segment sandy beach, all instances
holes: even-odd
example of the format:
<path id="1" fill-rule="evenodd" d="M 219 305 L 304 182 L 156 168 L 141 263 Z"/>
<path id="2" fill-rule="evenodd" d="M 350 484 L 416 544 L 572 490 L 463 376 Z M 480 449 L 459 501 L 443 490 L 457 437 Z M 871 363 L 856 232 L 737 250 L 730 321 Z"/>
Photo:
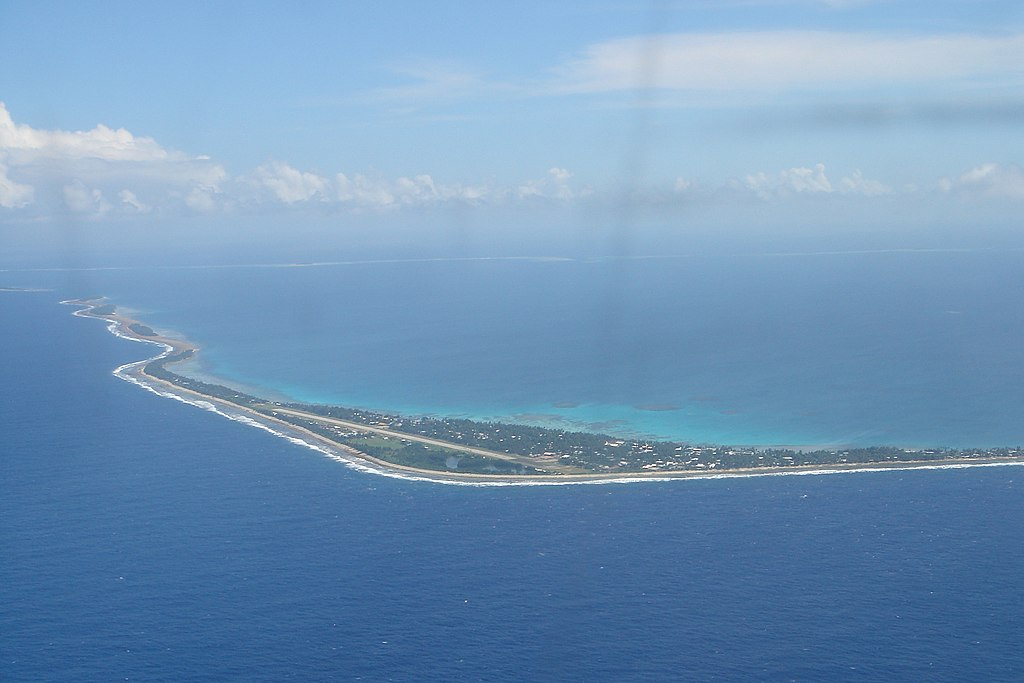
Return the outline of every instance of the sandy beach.
<path id="1" fill-rule="evenodd" d="M 294 440 L 355 467 L 376 473 L 438 482 L 487 485 L 532 484 L 577 484 L 791 475 L 804 475 L 1012 465 L 1024 465 L 1024 458 L 1017 456 L 845 463 L 772 467 L 601 473 L 573 471 L 547 459 L 492 451 L 369 425 L 324 416 L 290 407 L 285 408 L 270 402 L 263 404 L 271 412 L 400 440 L 417 442 L 550 471 L 546 474 L 482 474 L 424 469 L 397 464 L 371 456 L 345 444 L 275 416 L 178 385 L 145 372 L 146 366 L 154 360 L 168 355 L 199 351 L 198 346 L 186 340 L 159 334 L 143 335 L 134 330 L 147 329 L 143 323 L 115 309 L 112 313 L 95 313 L 97 309 L 110 304 L 102 299 L 71 299 L 60 303 L 80 307 L 74 315 L 106 321 L 112 333 L 120 337 L 161 346 L 164 350 L 160 354 L 122 366 L 115 371 L 118 376 L 141 385 L 161 395 L 169 394 L 185 402 L 205 408 L 210 407 L 230 419 L 253 422 L 279 436 Z"/>

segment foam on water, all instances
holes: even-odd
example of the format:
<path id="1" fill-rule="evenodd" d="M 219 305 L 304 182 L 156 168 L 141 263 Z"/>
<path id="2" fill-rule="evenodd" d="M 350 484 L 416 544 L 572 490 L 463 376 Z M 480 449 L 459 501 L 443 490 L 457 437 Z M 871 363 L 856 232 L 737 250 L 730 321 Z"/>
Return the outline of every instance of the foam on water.
<path id="1" fill-rule="evenodd" d="M 112 374 L 160 397 L 171 399 L 214 413 L 229 420 L 260 429 L 296 445 L 305 447 L 357 471 L 403 480 L 476 487 L 547 486 L 568 486 L 608 484 L 660 483 L 712 479 L 729 479 L 759 477 L 852 474 L 925 470 L 960 469 L 975 467 L 1023 466 L 1024 462 L 990 463 L 960 463 L 910 466 L 866 466 L 853 469 L 827 469 L 788 471 L 706 473 L 695 476 L 631 477 L 588 479 L 576 479 L 568 481 L 536 480 L 513 481 L 509 480 L 492 480 L 470 481 L 413 474 L 374 465 L 370 462 L 302 436 L 300 432 L 288 430 L 277 423 L 271 424 L 254 416 L 159 386 L 147 379 L 141 369 L 149 363 L 165 357 L 173 351 L 173 347 L 158 341 L 138 338 L 125 333 L 120 322 L 115 320 L 108 323 L 107 330 L 116 337 L 160 347 L 162 351 L 158 354 L 143 360 L 130 362 L 114 368 Z M 89 313 L 91 305 L 73 312 L 75 316 L 98 319 Z M 81 302 L 71 300 L 60 303 L 77 305 Z"/>
<path id="2" fill-rule="evenodd" d="M 1009 295 L 1022 284 L 1019 253 L 920 249 L 914 250 L 720 255 L 650 259 L 359 259 L 302 263 L 193 265 L 155 270 L 113 270 L 77 275 L 76 291 L 102 292 L 120 303 L 142 309 L 149 324 L 187 331 L 204 351 L 183 373 L 269 398 L 355 407 L 383 412 L 526 423 L 629 437 L 740 445 L 951 447 L 1011 447 L 1020 444 L 1023 409 L 1018 390 L 1024 359 L 1019 343 L 1020 300 Z"/>
<path id="3" fill-rule="evenodd" d="M 684 486 L 456 489 L 358 474 L 321 455 L 215 417 L 197 394 L 195 410 L 162 401 L 110 377 L 111 368 L 164 349 L 128 346 L 41 301 L 0 296 L 4 318 L 2 385 L 16 391 L 0 435 L 0 586 L 0 680 L 77 680 L 670 680 L 684 676 L 696 680 L 1022 680 L 1020 600 L 1024 586 L 1023 470 L 944 465 L 928 469 L 958 470 L 878 477 L 740 478 L 719 471 L 717 481 Z M 209 305 L 166 275 L 153 282 L 132 276 L 139 287 L 162 285 L 174 295 L 137 295 L 96 280 L 72 282 L 59 299 L 94 291 L 143 310 L 152 325 L 187 331 L 203 350 L 258 354 L 250 330 L 234 323 L 254 311 L 246 300 L 235 309 Z M 275 298 L 262 312 L 282 314 L 266 327 L 285 325 L 291 311 Z M 208 320 L 233 313 L 223 333 L 209 333 Z M 311 363 L 315 356 L 296 346 L 296 363 Z"/>

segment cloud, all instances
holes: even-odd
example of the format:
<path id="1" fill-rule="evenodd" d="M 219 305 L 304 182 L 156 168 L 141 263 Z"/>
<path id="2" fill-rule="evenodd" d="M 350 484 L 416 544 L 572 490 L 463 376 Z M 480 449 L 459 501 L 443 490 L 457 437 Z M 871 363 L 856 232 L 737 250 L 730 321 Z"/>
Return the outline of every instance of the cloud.
<path id="1" fill-rule="evenodd" d="M 288 204 L 307 201 L 316 198 L 326 201 L 329 183 L 327 179 L 313 173 L 300 171 L 285 163 L 272 161 L 256 168 L 247 180 L 259 191 L 266 193 L 278 201 Z"/>
<path id="2" fill-rule="evenodd" d="M 833 184 L 827 176 L 824 165 L 820 163 L 811 168 L 807 167 L 796 167 L 780 171 L 773 175 L 760 172 L 746 176 L 740 185 L 763 199 L 773 199 L 794 195 L 833 194 L 873 196 L 889 193 L 890 189 L 877 180 L 865 179 L 859 170 L 854 172 L 851 176 L 843 177 L 837 184 Z"/>
<path id="3" fill-rule="evenodd" d="M 818 31 L 772 31 L 704 34 L 677 34 L 638 36 L 611 40 L 589 46 L 580 57 L 556 69 L 552 91 L 566 93 L 595 93 L 637 89 L 641 87 L 686 91 L 750 91 L 775 92 L 805 88 L 837 89 L 850 87 L 918 82 L 946 82 L 956 79 L 1019 79 L 1024 61 L 1024 33 L 1007 36 L 985 36 L 965 34 L 918 36 Z"/>
<path id="4" fill-rule="evenodd" d="M 542 202 L 572 205 L 621 198 L 621 190 L 612 187 L 598 193 L 580 184 L 570 169 L 554 165 L 539 177 L 505 184 L 448 182 L 425 172 L 390 178 L 356 173 L 325 173 L 299 168 L 283 161 L 269 160 L 246 173 L 232 175 L 211 159 L 162 148 L 155 140 L 100 125 L 86 132 L 47 131 L 13 123 L 5 108 L 0 107 L 0 214 L 45 219 L 74 215 L 94 220 L 147 214 L 259 212 L 273 206 L 299 212 L 309 206 L 320 212 L 393 211 L 440 205 L 501 206 Z M 822 163 L 770 172 L 758 171 L 724 182 L 678 178 L 663 185 L 637 187 L 633 199 L 652 206 L 709 205 L 754 199 L 779 202 L 805 197 L 872 197 L 895 193 L 889 186 L 858 171 L 834 179 Z M 986 163 L 939 183 L 942 192 L 982 198 L 1024 198 L 1024 171 L 1018 166 Z M 926 195 L 925 191 L 903 188 L 899 196 Z"/>
<path id="5" fill-rule="evenodd" d="M 851 176 L 842 178 L 839 184 L 839 192 L 842 194 L 857 194 L 867 196 L 876 196 L 890 193 L 891 189 L 879 181 L 864 178 L 860 170 L 855 170 Z"/>
<path id="6" fill-rule="evenodd" d="M 430 175 L 420 174 L 411 179 L 403 177 L 396 182 L 397 196 L 403 203 L 412 204 L 432 203 L 442 201 L 454 201 L 475 202 L 486 198 L 490 191 L 482 186 L 449 185 L 436 183 Z"/>
<path id="7" fill-rule="evenodd" d="M 573 174 L 565 168 L 553 167 L 548 170 L 545 178 L 527 181 L 516 188 L 515 195 L 521 199 L 533 197 L 562 200 L 570 200 L 578 194 L 574 192 L 569 183 Z"/>
<path id="8" fill-rule="evenodd" d="M 229 178 L 225 169 L 207 157 L 190 155 L 164 148 L 152 138 L 137 136 L 124 129 L 113 129 L 101 124 L 88 131 L 45 130 L 14 122 L 5 105 L 0 102 L 0 207 L 7 209 L 34 210 L 40 213 L 57 215 L 66 210 L 98 216 L 112 212 L 136 213 L 153 209 L 187 206 L 182 200 L 196 188 L 217 188 Z M 119 200 L 111 204 L 106 196 L 116 196 Z"/>
<path id="9" fill-rule="evenodd" d="M 392 72 L 407 81 L 400 85 L 377 88 L 363 98 L 370 101 L 393 101 L 410 102 L 448 100 L 494 87 L 486 83 L 476 74 L 458 65 L 449 63 L 420 61 L 396 66 L 392 68 Z"/>
<path id="10" fill-rule="evenodd" d="M 326 179 L 309 180 L 309 190 L 314 185 L 323 201 L 349 208 L 382 208 L 423 205 L 454 201 L 474 203 L 491 197 L 491 191 L 483 186 L 467 186 L 459 184 L 449 184 L 438 182 L 430 174 L 421 174 L 410 177 L 403 176 L 393 180 L 356 174 L 350 176 L 344 173 L 337 173 L 332 182 Z"/>
<path id="11" fill-rule="evenodd" d="M 776 176 L 769 176 L 763 172 L 747 176 L 744 182 L 745 186 L 763 198 L 791 193 L 829 193 L 833 191 L 832 185 L 825 174 L 824 164 L 818 164 L 813 168 L 794 168 L 781 171 Z"/>
<path id="12" fill-rule="evenodd" d="M 64 203 L 68 209 L 77 214 L 88 214 L 94 217 L 99 217 L 111 210 L 111 205 L 106 201 L 101 190 L 94 188 L 88 188 L 80 181 L 76 181 L 63 188 Z"/>
<path id="13" fill-rule="evenodd" d="M 4 103 L 0 102 L 0 150 L 11 159 L 18 163 L 43 157 L 65 160 L 74 159 L 99 159 L 111 161 L 159 161 L 185 158 L 182 154 L 165 150 L 151 138 L 135 136 L 123 128 L 114 130 L 101 124 L 89 131 L 39 130 L 26 125 L 15 125 Z"/>
<path id="14" fill-rule="evenodd" d="M 880 181 L 865 178 L 859 170 L 843 178 L 837 183 L 833 183 L 825 173 L 824 164 L 815 164 L 812 169 L 805 166 L 782 170 L 772 176 L 762 171 L 746 176 L 738 185 L 751 191 L 763 200 L 776 199 L 796 195 L 859 195 L 865 197 L 873 197 L 889 194 L 891 189 Z"/>
<path id="15" fill-rule="evenodd" d="M 6 164 L 0 163 L 0 207 L 7 208 L 21 208 L 33 202 L 34 190 L 31 186 L 16 182 L 8 177 L 7 172 L 8 170 Z"/>
<path id="16" fill-rule="evenodd" d="M 437 182 L 430 174 L 421 174 L 411 177 L 400 177 L 393 181 L 380 178 L 372 178 L 359 174 L 350 177 L 343 173 L 336 175 L 335 193 L 336 201 L 346 206 L 357 208 L 380 208 L 434 204 L 441 202 L 454 202 L 477 203 L 494 198 L 494 193 L 488 188 L 481 185 L 470 186 Z"/>
<path id="17" fill-rule="evenodd" d="M 197 185 L 189 189 L 182 199 L 186 207 L 197 213 L 211 213 L 228 205 L 222 201 L 222 194 L 216 187 L 205 185 Z"/>
<path id="18" fill-rule="evenodd" d="M 123 189 L 118 193 L 118 197 L 122 204 L 127 206 L 139 213 L 145 213 L 149 211 L 151 207 L 141 202 L 135 194 L 129 190 Z"/>
<path id="19" fill-rule="evenodd" d="M 252 173 L 239 179 L 239 183 L 253 188 L 257 193 L 251 199 L 260 202 L 273 201 L 289 204 L 313 201 L 358 209 L 424 205 L 442 202 L 462 202 L 475 203 L 494 199 L 499 195 L 486 186 L 440 183 L 428 174 L 420 174 L 410 177 L 403 176 L 393 180 L 356 174 L 350 176 L 341 172 L 330 178 L 313 173 L 301 171 L 283 162 L 273 161 L 259 167 Z"/>
<path id="20" fill-rule="evenodd" d="M 448 203 L 493 204 L 533 197 L 567 200 L 577 197 L 570 184 L 572 174 L 564 168 L 552 167 L 544 178 L 506 187 L 443 182 L 425 173 L 389 179 L 358 174 L 337 173 L 332 176 L 298 168 L 280 160 L 271 160 L 245 173 L 233 176 L 207 156 L 192 156 L 162 147 L 153 139 L 99 125 L 89 131 L 42 130 L 14 123 L 4 106 L 0 103 L 0 208 L 34 213 L 38 217 L 57 217 L 69 213 L 96 218 L 107 215 L 148 213 L 258 211 L 265 206 L 319 206 L 341 210 L 381 210 Z"/>
<path id="21" fill-rule="evenodd" d="M 367 206 L 386 207 L 395 204 L 395 197 L 385 182 L 378 180 L 373 180 L 358 174 L 350 178 L 345 173 L 338 173 L 336 179 L 336 191 L 338 200 L 344 203 Z"/>
<path id="22" fill-rule="evenodd" d="M 1016 165 L 1002 165 L 995 163 L 985 163 L 969 170 L 954 179 L 947 178 L 940 181 L 939 187 L 944 192 L 970 197 L 1024 199 L 1024 169 Z"/>
<path id="23" fill-rule="evenodd" d="M 816 108 L 806 115 L 795 118 L 789 116 L 785 121 L 788 125 L 803 127 L 808 125 L 868 128 L 907 122 L 916 124 L 939 125 L 960 124 L 1021 125 L 1024 121 L 1024 100 L 993 100 L 950 102 L 888 103 L 849 104 Z"/>

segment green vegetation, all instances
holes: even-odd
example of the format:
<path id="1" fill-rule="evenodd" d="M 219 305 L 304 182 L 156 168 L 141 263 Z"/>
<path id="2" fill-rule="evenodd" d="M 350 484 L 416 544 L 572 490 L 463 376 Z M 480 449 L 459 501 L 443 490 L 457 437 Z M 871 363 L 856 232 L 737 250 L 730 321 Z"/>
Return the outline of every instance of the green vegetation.
<path id="1" fill-rule="evenodd" d="M 826 466 L 854 467 L 861 465 L 1024 459 L 1023 448 L 945 449 L 916 450 L 882 446 L 859 448 L 805 451 L 775 448 L 738 447 L 663 441 L 508 423 L 396 415 L 345 407 L 295 403 L 275 403 L 228 387 L 178 375 L 166 366 L 191 358 L 195 352 L 189 348 L 146 363 L 143 373 L 183 389 L 232 404 L 319 435 L 329 441 L 393 464 L 440 472 L 513 475 L 568 474 L 645 474 L 747 470 Z M 133 321 L 128 328 L 139 336 L 156 337 L 153 329 Z M 114 315 L 114 305 L 95 307 L 89 312 L 98 317 Z M 671 406 L 652 406 L 648 409 L 667 409 Z"/>
<path id="2" fill-rule="evenodd" d="M 487 474 L 538 474 L 537 469 L 468 453 L 458 450 L 378 436 L 371 433 L 343 429 L 312 420 L 281 414 L 271 414 L 274 406 L 257 397 L 220 385 L 213 384 L 180 375 L 167 370 L 166 365 L 186 359 L 193 355 L 193 350 L 187 350 L 150 362 L 143 368 L 146 374 L 192 391 L 226 401 L 291 423 L 320 435 L 332 441 L 349 446 L 365 454 L 394 464 L 429 470 Z"/>
<path id="3" fill-rule="evenodd" d="M 385 428 L 395 431 L 434 438 L 455 444 L 526 456 L 556 458 L 559 463 L 592 472 L 609 472 L 696 471 L 848 464 L 870 464 L 913 461 L 942 461 L 1024 455 L 1020 449 L 948 449 L 914 450 L 891 447 L 872 447 L 830 450 L 801 451 L 786 449 L 702 445 L 642 439 L 625 439 L 607 434 L 572 431 L 498 422 L 482 422 L 451 418 L 407 417 L 334 406 L 288 404 L 293 408 L 316 414 Z"/>
<path id="4" fill-rule="evenodd" d="M 193 356 L 192 349 L 149 362 L 144 369 L 146 374 L 200 394 L 213 397 L 292 424 L 386 462 L 437 472 L 527 475 L 571 471 L 594 474 L 723 471 L 742 469 L 775 468 L 918 462 L 942 462 L 1024 457 L 1024 450 L 1017 448 L 911 450 L 891 447 L 874 447 L 803 452 L 789 449 L 696 445 L 686 443 L 624 438 L 610 435 L 496 422 L 483 422 L 451 418 L 409 417 L 343 407 L 295 403 L 277 404 L 221 385 L 208 383 L 173 373 L 166 366 Z M 508 460 L 465 451 L 470 447 L 511 456 Z M 438 440 L 450 446 L 421 443 L 402 435 Z M 536 459 L 536 468 L 513 461 L 517 459 Z M 281 412 L 282 407 L 303 412 L 305 417 Z"/>
<path id="5" fill-rule="evenodd" d="M 163 380 L 182 388 L 187 389 L 208 396 L 220 399 L 248 408 L 254 408 L 265 403 L 262 399 L 221 385 L 213 384 L 190 378 L 174 373 L 166 369 L 165 365 L 189 359 L 195 353 L 192 349 L 180 352 L 152 361 L 145 366 L 144 372 L 152 377 Z"/>
<path id="6" fill-rule="evenodd" d="M 314 426 L 321 424 L 310 422 L 308 427 L 325 435 L 332 439 L 346 444 L 365 454 L 391 463 L 420 469 L 481 474 L 540 474 L 535 468 L 528 467 L 445 448 L 393 438 L 355 432 L 343 436 Z"/>

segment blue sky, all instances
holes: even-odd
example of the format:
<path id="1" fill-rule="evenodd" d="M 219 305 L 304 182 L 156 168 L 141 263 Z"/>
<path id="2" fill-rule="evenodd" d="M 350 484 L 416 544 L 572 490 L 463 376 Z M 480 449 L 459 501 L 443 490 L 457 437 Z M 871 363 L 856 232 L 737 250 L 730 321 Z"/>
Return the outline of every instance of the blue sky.
<path id="1" fill-rule="evenodd" d="M 634 213 L 653 209 L 663 224 L 757 221 L 811 222 L 839 208 L 853 219 L 883 212 L 913 226 L 956 212 L 1013 224 L 1024 202 L 1024 7 L 1017 1 L 781 0 L 684 0 L 647 3 L 594 0 L 590 2 L 535 2 L 221 3 L 6 2 L 0 27 L 0 102 L 0 222 L 5 240 L 16 240 L 20 225 L 74 221 L 96 226 L 135 222 L 294 220 L 333 226 L 383 215 L 404 223 L 437 219 L 438 209 L 511 216 L 545 206 L 551 217 L 599 215 L 609 201 Z"/>

